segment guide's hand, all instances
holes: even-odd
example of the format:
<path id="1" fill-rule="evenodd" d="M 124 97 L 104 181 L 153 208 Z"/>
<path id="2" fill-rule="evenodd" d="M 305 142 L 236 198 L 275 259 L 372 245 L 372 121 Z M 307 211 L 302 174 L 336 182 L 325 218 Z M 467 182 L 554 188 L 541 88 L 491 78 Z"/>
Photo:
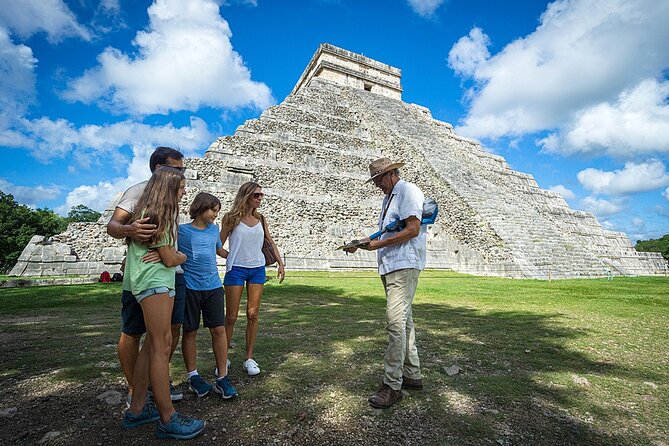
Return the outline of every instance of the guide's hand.
<path id="1" fill-rule="evenodd" d="M 367 238 L 361 240 L 361 244 L 359 248 L 364 250 L 371 251 L 378 249 L 378 246 L 379 240 L 372 240 L 368 237 L 365 237 Z"/>
<path id="2" fill-rule="evenodd" d="M 140 259 L 145 263 L 160 263 L 161 259 L 160 255 L 157 250 L 153 249 L 151 249 Z"/>
<path id="3" fill-rule="evenodd" d="M 146 241 L 150 239 L 155 233 L 158 227 L 154 224 L 149 223 L 149 216 L 141 219 L 136 220 L 130 225 L 131 231 L 130 238 L 140 241 Z"/>

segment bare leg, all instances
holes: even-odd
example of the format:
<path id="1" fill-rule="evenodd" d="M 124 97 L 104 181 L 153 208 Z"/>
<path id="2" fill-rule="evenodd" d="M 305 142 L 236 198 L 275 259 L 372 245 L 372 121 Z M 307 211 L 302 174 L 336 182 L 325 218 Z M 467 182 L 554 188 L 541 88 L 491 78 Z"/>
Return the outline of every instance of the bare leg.
<path id="1" fill-rule="evenodd" d="M 151 351 L 151 339 L 146 335 L 144 342 L 136 360 L 134 372 L 134 384 L 130 410 L 137 414 L 141 412 L 146 401 L 146 397 L 149 383 L 149 366 Z"/>
<path id="2" fill-rule="evenodd" d="M 226 328 L 225 326 L 228 348 L 229 348 L 232 341 L 235 323 L 237 319 L 241 297 L 243 290 L 243 286 L 225 286 L 226 319 Z"/>
<path id="3" fill-rule="evenodd" d="M 247 316 L 246 339 L 246 359 L 252 358 L 257 336 L 258 326 L 258 316 L 260 303 L 263 292 L 264 286 L 263 284 L 247 284 Z"/>
<path id="4" fill-rule="evenodd" d="M 227 367 L 228 347 L 226 331 L 226 327 L 222 326 L 210 328 L 212 339 L 212 345 L 218 371 L 218 377 L 225 377 L 228 373 Z"/>
<path id="5" fill-rule="evenodd" d="M 175 411 L 170 398 L 169 381 L 169 361 L 172 344 L 171 325 L 171 319 L 173 300 L 165 292 L 147 297 L 140 302 L 144 315 L 147 331 L 147 339 L 138 359 L 135 375 L 136 384 L 135 393 L 139 390 L 140 381 L 139 366 L 144 367 L 144 351 L 148 342 L 150 348 L 148 352 L 148 374 L 152 387 L 154 398 L 163 423 L 167 423 Z M 133 399 L 131 407 L 132 411 L 137 413 L 141 412 L 140 402 Z M 144 390 L 147 385 L 142 384 Z"/>
<path id="6" fill-rule="evenodd" d="M 171 324 L 172 342 L 170 354 L 170 362 L 171 362 L 173 354 L 175 351 L 177 347 L 179 341 L 181 328 L 183 326 L 180 324 L 173 324 L 172 326 Z"/>
<path id="7" fill-rule="evenodd" d="M 128 393 L 132 396 L 134 387 L 134 371 L 139 352 L 139 348 L 141 335 L 129 335 L 122 332 L 118 342 L 117 350 L 118 358 L 127 381 L 128 385 Z"/>
<path id="8" fill-rule="evenodd" d="M 197 344 L 196 346 L 197 329 L 192 331 L 184 331 L 183 335 L 182 344 L 182 352 L 187 372 L 191 372 L 197 369 Z"/>

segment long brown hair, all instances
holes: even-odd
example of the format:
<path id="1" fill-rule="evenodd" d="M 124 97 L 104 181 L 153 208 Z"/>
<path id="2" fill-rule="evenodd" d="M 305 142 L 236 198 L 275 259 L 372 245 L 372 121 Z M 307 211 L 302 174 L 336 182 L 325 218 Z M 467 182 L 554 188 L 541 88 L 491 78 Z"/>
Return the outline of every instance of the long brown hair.
<path id="1" fill-rule="evenodd" d="M 243 184 L 240 187 L 233 202 L 231 209 L 223 216 L 221 225 L 230 232 L 239 224 L 241 220 L 246 214 L 250 207 L 252 210 L 252 215 L 258 219 L 262 218 L 255 208 L 252 208 L 249 202 L 254 190 L 261 187 L 258 183 L 250 181 Z"/>
<path id="2" fill-rule="evenodd" d="M 134 211 L 128 224 L 145 217 L 149 217 L 149 222 L 157 226 L 156 233 L 148 240 L 142 243 L 150 246 L 156 244 L 162 240 L 168 232 L 173 245 L 175 241 L 178 228 L 178 221 L 179 191 L 184 175 L 180 170 L 169 167 L 160 167 L 152 175 L 135 207 Z M 130 243 L 129 237 L 126 243 Z"/>

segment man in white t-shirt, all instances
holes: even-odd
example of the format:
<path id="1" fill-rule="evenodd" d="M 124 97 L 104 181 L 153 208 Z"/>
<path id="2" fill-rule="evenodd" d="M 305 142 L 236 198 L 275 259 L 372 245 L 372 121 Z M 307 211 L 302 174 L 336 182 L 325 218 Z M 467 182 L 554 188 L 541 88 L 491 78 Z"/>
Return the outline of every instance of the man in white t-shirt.
<path id="1" fill-rule="evenodd" d="M 124 288 L 122 299 L 122 329 L 117 348 L 119 360 L 128 384 L 129 402 L 133 391 L 134 370 L 138 355 L 141 337 L 146 331 L 142 309 L 132 293 Z M 148 223 L 149 217 L 137 220 L 131 224 L 127 224 L 131 217 L 137 202 L 142 195 L 148 180 L 129 187 L 121 197 L 107 226 L 107 233 L 116 239 L 123 239 L 127 237 L 140 241 L 148 240 L 155 233 L 156 225 Z M 183 278 L 183 270 L 177 266 L 176 283 L 176 293 L 172 317 L 172 346 L 170 358 L 178 343 L 180 332 L 184 319 L 185 295 L 185 286 Z M 157 168 L 165 166 L 172 167 L 184 171 L 183 154 L 177 150 L 167 147 L 157 147 L 150 158 L 150 168 L 153 173 Z M 160 257 L 156 251 L 150 251 L 143 260 L 147 262 L 160 262 Z M 170 383 L 170 397 L 174 401 L 183 399 L 183 394 L 176 389 Z"/>
<path id="2" fill-rule="evenodd" d="M 386 315 L 389 340 L 384 359 L 384 375 L 383 384 L 378 391 L 369 398 L 369 404 L 376 408 L 388 408 L 402 398 L 402 389 L 423 389 L 419 358 L 415 341 L 415 333 L 412 315 L 412 305 L 420 272 L 425 268 L 426 258 L 426 228 L 420 225 L 422 215 L 424 196 L 421 190 L 414 184 L 401 179 L 398 170 L 405 163 L 395 163 L 387 158 L 381 158 L 369 164 L 370 178 L 367 182 L 372 182 L 385 194 L 378 223 L 379 231 L 395 221 L 403 221 L 403 228 L 397 231 L 388 231 L 375 240 L 364 239 L 361 249 L 377 251 L 378 266 L 387 299 Z M 347 252 L 353 253 L 358 248 L 347 248 Z"/>

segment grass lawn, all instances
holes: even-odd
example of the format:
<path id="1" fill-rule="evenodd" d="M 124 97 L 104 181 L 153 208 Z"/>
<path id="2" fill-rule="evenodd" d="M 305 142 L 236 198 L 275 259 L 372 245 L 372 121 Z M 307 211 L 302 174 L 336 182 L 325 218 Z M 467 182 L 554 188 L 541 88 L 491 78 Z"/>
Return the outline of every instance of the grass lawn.
<path id="1" fill-rule="evenodd" d="M 242 372 L 244 319 L 238 320 L 234 341 L 240 346 L 231 352 L 231 377 L 241 396 L 234 402 L 211 396 L 199 400 L 190 392 L 175 408 L 210 420 L 206 435 L 192 443 L 253 444 L 498 444 L 669 445 L 669 281 L 665 278 L 621 278 L 594 280 L 542 281 L 483 278 L 429 270 L 421 275 L 413 311 L 426 389 L 409 392 L 397 406 L 385 411 L 371 409 L 365 400 L 380 384 L 385 345 L 385 300 L 380 280 L 373 272 L 291 273 L 282 285 L 269 281 L 260 311 L 260 330 L 255 357 L 264 373 L 251 379 Z M 96 397 L 108 390 L 125 392 L 123 376 L 115 356 L 120 322 L 120 287 L 116 284 L 0 289 L 0 414 L 9 428 L 0 431 L 0 443 L 32 443 L 57 430 L 49 444 L 156 444 L 151 426 L 123 432 L 120 423 L 124 406 L 107 404 Z M 199 333 L 199 371 L 207 377 L 215 367 L 208 333 Z M 172 366 L 172 379 L 185 392 L 183 359 L 177 350 Z M 445 368 L 458 365 L 460 372 L 449 376 Z"/>

